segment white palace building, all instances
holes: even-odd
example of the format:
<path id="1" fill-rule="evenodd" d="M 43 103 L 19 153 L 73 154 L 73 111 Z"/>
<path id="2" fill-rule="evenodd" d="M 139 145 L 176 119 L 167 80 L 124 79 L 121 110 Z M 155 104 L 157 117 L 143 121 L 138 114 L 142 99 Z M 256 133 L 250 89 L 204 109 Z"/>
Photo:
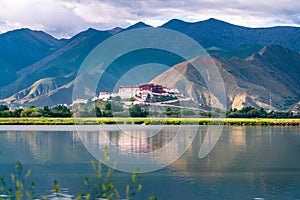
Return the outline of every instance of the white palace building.
<path id="1" fill-rule="evenodd" d="M 146 100 L 149 94 L 151 97 L 153 94 L 158 95 L 170 95 L 170 93 L 175 94 L 180 94 L 179 90 L 177 89 L 170 89 L 166 87 L 164 87 L 160 85 L 156 85 L 151 83 L 143 84 L 132 86 L 120 86 L 119 89 L 118 93 L 106 92 L 100 92 L 98 99 L 104 100 L 108 100 L 112 97 L 120 96 L 123 99 L 128 99 L 133 97 L 138 98 L 141 100 Z"/>

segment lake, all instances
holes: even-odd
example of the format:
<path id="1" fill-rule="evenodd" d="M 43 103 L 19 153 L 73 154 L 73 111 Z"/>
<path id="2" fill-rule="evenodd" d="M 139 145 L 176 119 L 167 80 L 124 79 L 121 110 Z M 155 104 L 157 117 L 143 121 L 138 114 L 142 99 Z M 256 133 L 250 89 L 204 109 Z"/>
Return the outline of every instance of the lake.
<path id="1" fill-rule="evenodd" d="M 151 159 L 157 163 L 172 162 L 170 165 L 152 172 L 137 174 L 138 181 L 143 185 L 143 190 L 133 199 L 146 199 L 151 193 L 160 199 L 245 199 L 300 199 L 300 127 L 271 127 L 255 126 L 251 127 L 233 126 L 224 126 L 221 134 L 209 154 L 203 158 L 199 159 L 199 151 L 205 140 L 207 133 L 208 126 L 184 126 L 180 133 L 181 137 L 177 138 L 177 143 L 170 146 L 169 151 L 165 158 L 153 155 Z M 74 194 L 85 191 L 83 179 L 94 173 L 90 163 L 93 158 L 93 150 L 85 148 L 88 144 L 103 150 L 102 137 L 107 136 L 111 142 L 107 145 L 117 146 L 120 151 L 118 155 L 130 159 L 129 155 L 141 155 L 158 150 L 171 143 L 178 131 L 175 126 L 164 127 L 160 126 L 143 126 L 125 125 L 121 127 L 113 125 L 102 126 L 100 132 L 98 126 L 82 126 L 79 130 L 74 126 L 0 126 L 0 176 L 6 175 L 12 172 L 16 161 L 21 161 L 26 169 L 32 169 L 31 179 L 36 183 L 36 196 L 50 194 L 56 179 L 65 193 Z M 126 184 L 130 180 L 131 174 L 119 171 L 115 171 L 112 176 L 122 195 Z M 142 135 L 139 139 L 135 139 L 137 135 Z M 167 160 L 173 156 L 175 160 Z M 184 152 L 179 151 L 184 148 Z"/>

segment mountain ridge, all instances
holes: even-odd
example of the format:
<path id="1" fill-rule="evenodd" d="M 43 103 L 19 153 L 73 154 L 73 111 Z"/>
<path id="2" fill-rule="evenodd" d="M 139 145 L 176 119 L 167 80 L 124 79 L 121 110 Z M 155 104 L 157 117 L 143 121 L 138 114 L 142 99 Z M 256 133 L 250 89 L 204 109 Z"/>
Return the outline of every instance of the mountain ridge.
<path id="1" fill-rule="evenodd" d="M 227 107 L 239 109 L 246 106 L 261 107 L 268 109 L 288 109 L 294 104 L 300 101 L 300 85 L 298 77 L 300 77 L 300 55 L 277 45 L 264 46 L 261 52 L 251 55 L 252 59 L 229 58 L 224 58 L 217 56 L 211 56 L 219 69 L 223 78 L 227 95 Z M 189 90 L 185 89 L 188 93 L 189 96 L 196 95 L 199 102 L 207 106 L 210 102 L 208 90 L 202 78 L 194 76 L 195 72 L 191 71 L 192 68 L 189 61 L 174 66 L 169 70 L 150 81 L 157 84 L 164 84 L 168 87 L 177 87 L 183 79 L 179 76 L 175 76 L 174 73 L 179 73 L 187 80 L 188 84 L 196 84 L 193 86 L 189 86 Z M 293 54 L 294 58 L 290 63 L 286 63 L 284 59 L 279 59 L 285 57 L 282 52 L 286 52 L 288 55 Z M 272 105 L 270 105 L 270 97 L 272 100 Z M 273 53 L 279 51 L 282 53 Z M 167 80 L 171 80 L 171 82 L 165 81 Z M 193 88 L 193 95 L 191 88 Z"/>
<path id="2" fill-rule="evenodd" d="M 14 81 L 17 77 L 16 72 L 28 66 L 33 64 L 43 58 L 51 54 L 64 45 L 65 41 L 57 39 L 48 34 L 41 31 L 33 31 L 29 29 L 17 29 L 19 30 L 10 31 L 4 34 L 0 34 L 0 70 L 3 73 L 0 73 L 0 79 L 2 80 L 0 83 L 0 87 L 10 83 Z"/>
<path id="3" fill-rule="evenodd" d="M 238 26 L 219 20 L 211 18 L 200 22 L 187 22 L 176 19 L 171 20 L 160 27 L 178 31 L 189 36 L 206 48 L 222 69 L 227 72 L 223 75 L 234 85 L 229 88 L 230 94 L 228 98 L 231 106 L 238 107 L 246 105 L 264 106 L 268 105 L 269 96 L 268 92 L 270 88 L 275 108 L 287 108 L 299 99 L 299 66 L 298 62 L 300 47 L 300 28 L 296 27 L 281 26 L 268 28 L 253 28 Z M 117 28 L 105 31 L 101 31 L 90 28 L 73 36 L 72 38 L 59 40 L 41 31 L 33 31 L 29 29 L 22 29 L 0 34 L 0 45 L 3 37 L 13 33 L 16 37 L 12 37 L 25 42 L 23 50 L 19 52 L 18 47 L 24 43 L 14 43 L 4 44 L 5 48 L 16 49 L 11 59 L 6 59 L 7 51 L 0 51 L 0 77 L 2 73 L 0 85 L 0 99 L 13 103 L 28 103 L 34 105 L 66 103 L 70 103 L 73 81 L 77 71 L 88 53 L 97 45 L 108 38 L 123 31 L 146 27 L 152 27 L 142 22 L 139 22 L 127 28 Z M 120 73 L 135 67 L 143 62 L 136 62 L 133 58 L 125 61 L 125 65 L 116 71 Z M 24 90 L 29 94 L 39 80 L 47 80 L 53 83 L 38 86 L 38 92 L 31 96 L 20 96 Z M 157 53 L 149 53 L 150 59 L 144 58 L 144 61 L 163 61 L 172 68 L 172 62 L 166 62 L 163 58 L 151 59 L 157 57 Z M 13 62 L 24 59 L 24 52 L 29 52 L 30 58 L 22 67 Z M 190 87 L 199 87 L 198 93 L 208 99 L 208 92 L 201 94 L 205 89 L 204 85 L 194 84 Z M 275 85 L 283 91 L 283 97 L 287 99 L 285 102 L 281 95 L 268 85 Z M 74 74 L 73 79 L 64 79 L 68 82 L 58 81 L 69 74 Z M 112 70 L 110 79 L 115 79 L 122 75 L 117 73 L 115 78 Z M 110 84 L 106 84 L 103 90 L 111 90 Z M 256 73 L 265 68 L 264 76 Z M 254 82 L 256 77 L 260 77 L 259 83 Z M 37 58 L 34 52 L 42 52 Z M 275 67 L 276 62 L 280 64 L 280 69 Z M 144 55 L 140 53 L 135 55 Z"/>

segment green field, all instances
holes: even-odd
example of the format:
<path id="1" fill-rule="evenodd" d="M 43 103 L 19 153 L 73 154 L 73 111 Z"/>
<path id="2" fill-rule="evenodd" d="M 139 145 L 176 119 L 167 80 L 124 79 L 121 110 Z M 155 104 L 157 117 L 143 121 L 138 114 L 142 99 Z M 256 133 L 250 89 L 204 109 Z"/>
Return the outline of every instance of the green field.
<path id="1" fill-rule="evenodd" d="M 156 125 L 208 125 L 213 124 L 236 125 L 265 125 L 288 126 L 300 126 L 300 119 L 266 119 L 254 118 L 256 119 L 240 118 L 212 119 L 210 118 L 0 118 L 0 125 L 67 125 L 82 124 L 86 125 L 99 124 L 133 124 Z"/>

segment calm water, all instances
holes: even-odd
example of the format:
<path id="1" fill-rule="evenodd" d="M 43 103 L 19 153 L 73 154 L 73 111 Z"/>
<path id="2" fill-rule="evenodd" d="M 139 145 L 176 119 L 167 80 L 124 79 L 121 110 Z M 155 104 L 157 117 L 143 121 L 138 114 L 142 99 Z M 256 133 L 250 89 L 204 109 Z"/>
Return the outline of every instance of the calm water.
<path id="1" fill-rule="evenodd" d="M 169 166 L 154 172 L 137 175 L 143 186 L 142 192 L 137 195 L 135 199 L 146 199 L 151 193 L 160 199 L 253 199 L 257 198 L 272 199 L 300 199 L 300 127 L 224 127 L 218 142 L 208 156 L 203 159 L 198 158 L 199 150 L 205 136 L 207 127 L 201 125 L 190 148 L 179 159 Z M 58 180 L 59 184 L 70 194 L 76 194 L 84 190 L 83 179 L 93 173 L 89 162 L 94 159 L 82 143 L 74 127 L 70 126 L 51 127 L 43 126 L 10 126 L 6 127 L 2 126 L 0 130 L 0 176 L 12 172 L 15 161 L 20 161 L 28 168 L 34 170 L 30 178 L 37 183 L 37 195 L 50 194 L 54 180 Z M 97 138 L 108 135 L 113 143 L 117 143 L 124 152 L 129 151 L 145 152 L 160 148 L 173 138 L 172 127 L 165 130 L 165 136 L 149 140 L 135 141 L 128 133 L 118 132 L 116 126 L 107 126 L 104 132 L 89 132 L 93 138 Z M 116 171 L 113 176 L 119 191 L 124 191 L 125 184 L 130 178 L 129 174 Z M 142 134 L 153 134 L 149 126 Z M 176 148 L 181 145 L 175 145 L 172 152 L 176 158 Z M 129 127 L 136 135 L 138 132 L 133 130 L 134 125 Z M 98 130 L 93 127 L 88 127 L 87 130 Z M 189 128 L 194 130 L 194 127 L 186 127 L 189 134 Z"/>

